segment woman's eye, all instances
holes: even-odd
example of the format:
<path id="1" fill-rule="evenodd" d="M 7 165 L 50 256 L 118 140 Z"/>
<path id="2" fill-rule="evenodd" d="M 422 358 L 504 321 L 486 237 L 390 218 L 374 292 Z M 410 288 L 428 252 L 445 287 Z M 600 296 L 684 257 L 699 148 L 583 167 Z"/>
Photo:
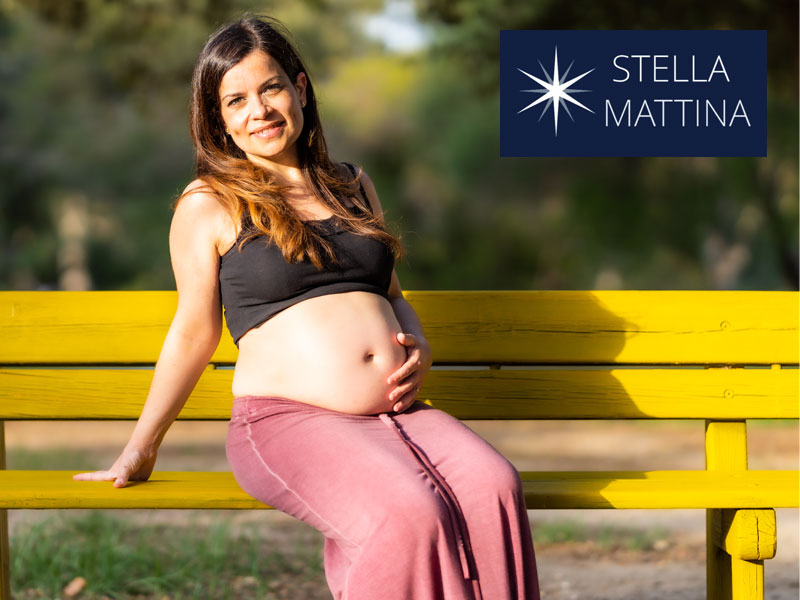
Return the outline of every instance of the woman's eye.
<path id="1" fill-rule="evenodd" d="M 262 92 L 262 94 L 267 93 L 274 93 L 284 88 L 281 83 L 277 83 L 266 86 Z M 232 107 L 242 103 L 246 98 L 239 96 L 241 97 L 235 97 L 228 102 L 227 105 L 228 107 Z"/>

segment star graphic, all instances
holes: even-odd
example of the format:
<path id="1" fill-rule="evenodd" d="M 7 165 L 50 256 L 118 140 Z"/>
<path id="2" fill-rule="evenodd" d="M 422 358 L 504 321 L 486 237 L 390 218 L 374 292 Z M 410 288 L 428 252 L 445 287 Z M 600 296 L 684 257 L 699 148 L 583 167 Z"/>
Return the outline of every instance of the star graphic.
<path id="1" fill-rule="evenodd" d="M 592 69 L 570 80 L 566 80 L 568 74 L 574 63 L 573 61 L 561 77 L 559 73 L 557 51 L 556 46 L 554 56 L 554 64 L 552 78 L 539 61 L 538 62 L 548 81 L 546 82 L 518 68 L 518 71 L 545 87 L 520 91 L 528 93 L 532 92 L 545 94 L 516 113 L 518 114 L 544 101 L 548 101 L 540 116 L 539 122 L 552 103 L 553 109 L 555 134 L 557 137 L 559 106 L 563 107 L 570 119 L 574 121 L 567 105 L 570 102 L 594 114 L 593 111 L 573 98 L 566 91 L 569 87 L 594 70 Z M 573 89 L 570 93 L 588 92 L 592 90 L 581 90 Z"/>

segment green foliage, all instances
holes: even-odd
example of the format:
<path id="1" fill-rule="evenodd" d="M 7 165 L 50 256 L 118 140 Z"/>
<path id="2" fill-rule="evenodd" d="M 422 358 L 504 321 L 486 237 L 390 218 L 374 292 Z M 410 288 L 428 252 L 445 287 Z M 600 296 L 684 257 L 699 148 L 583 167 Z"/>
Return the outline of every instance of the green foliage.
<path id="1" fill-rule="evenodd" d="M 64 273 L 75 260 L 89 273 L 93 289 L 161 289 L 174 287 L 167 246 L 171 204 L 192 177 L 193 154 L 186 127 L 190 71 L 203 41 L 218 25 L 253 9 L 278 16 L 292 31 L 318 89 L 326 134 L 334 159 L 362 163 L 375 182 L 390 223 L 402 232 L 408 258 L 397 267 L 405 288 L 454 289 L 797 289 L 798 203 L 797 3 L 790 0 L 715 0 L 703 3 L 675 0 L 669 5 L 611 0 L 512 2 L 508 0 L 419 0 L 415 3 L 434 34 L 429 47 L 407 55 L 391 54 L 361 30 L 360 20 L 382 9 L 381 0 L 254 3 L 248 0 L 140 0 L 123 4 L 101 0 L 0 1 L 1 86 L 0 107 L 0 289 L 56 288 L 67 284 Z M 664 158 L 532 159 L 499 157 L 498 41 L 501 28 L 550 28 L 720 28 L 767 29 L 769 38 L 768 158 Z M 81 207 L 85 228 L 77 258 L 70 244 L 64 213 Z"/>
<path id="2" fill-rule="evenodd" d="M 545 522 L 534 527 L 533 532 L 534 545 L 539 546 L 579 542 L 591 542 L 596 544 L 603 550 L 625 549 L 639 551 L 648 551 L 654 549 L 656 542 L 664 540 L 668 537 L 668 531 L 661 527 L 655 527 L 645 530 L 607 525 L 599 526 L 590 526 L 578 521 L 565 519 Z"/>
<path id="3" fill-rule="evenodd" d="M 96 469 L 96 462 L 91 453 L 71 448 L 62 448 L 39 450 L 16 447 L 8 450 L 6 460 L 7 468 L 19 470 L 63 470 Z"/>
<path id="4" fill-rule="evenodd" d="M 488 258 L 473 276 L 482 280 L 494 273 L 512 283 L 509 273 L 530 272 L 529 287 L 539 288 L 756 289 L 798 289 L 798 183 L 797 2 L 752 0 L 697 2 L 678 0 L 669 4 L 645 3 L 635 5 L 625 0 L 580 0 L 568 3 L 546 0 L 526 4 L 504 0 L 429 0 L 417 2 L 426 18 L 440 26 L 428 65 L 430 72 L 420 131 L 430 145 L 417 141 L 432 169 L 449 177 L 447 190 L 457 202 L 461 225 L 473 236 L 443 253 L 451 263 L 461 255 L 502 254 L 502 239 L 514 232 L 485 217 L 490 212 L 507 209 L 529 233 L 529 251 L 509 269 Z M 769 145 L 767 158 L 511 159 L 498 157 L 499 30 L 503 29 L 766 29 L 768 33 Z M 427 270 L 438 274 L 439 266 L 430 264 Z M 456 217 L 447 213 L 443 222 Z"/>
<path id="5" fill-rule="evenodd" d="M 322 583 L 321 549 L 318 538 L 309 543 L 296 540 L 287 547 L 274 547 L 256 535 L 234 534 L 226 520 L 216 520 L 209 526 L 190 525 L 186 526 L 142 525 L 95 511 L 77 517 L 61 518 L 54 516 L 27 526 L 11 538 L 12 588 L 18 591 L 36 589 L 44 593 L 46 597 L 59 597 L 64 587 L 77 576 L 83 577 L 87 583 L 82 597 L 128 598 L 140 594 L 159 598 L 166 594 L 174 600 L 193 598 L 201 599 L 264 598 L 267 591 L 274 588 L 270 583 L 287 576 L 297 580 L 295 585 L 312 580 Z M 245 582 L 247 589 L 238 589 Z"/>

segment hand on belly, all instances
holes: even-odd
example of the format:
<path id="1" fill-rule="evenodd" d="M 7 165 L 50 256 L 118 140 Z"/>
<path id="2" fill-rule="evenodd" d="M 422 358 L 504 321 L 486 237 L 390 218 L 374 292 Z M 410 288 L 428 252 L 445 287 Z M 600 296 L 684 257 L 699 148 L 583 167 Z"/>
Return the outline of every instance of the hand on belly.
<path id="1" fill-rule="evenodd" d="M 356 368 L 349 376 L 360 388 L 351 392 L 347 399 L 331 397 L 331 405 L 326 401 L 319 405 L 350 414 L 375 414 L 394 411 L 401 412 L 406 409 L 415 401 L 418 391 L 431 364 L 430 348 L 424 339 L 419 339 L 414 335 L 397 332 L 388 346 L 379 345 L 380 350 L 370 349 L 364 353 L 363 360 L 366 370 L 362 372 Z M 348 377 L 343 377 L 342 381 L 347 382 Z"/>
<path id="2" fill-rule="evenodd" d="M 388 381 L 394 388 L 388 396 L 395 412 L 401 412 L 409 407 L 415 400 L 427 372 L 431 366 L 432 360 L 430 347 L 426 340 L 413 334 L 400 332 L 396 336 L 396 340 L 403 346 L 406 353 L 406 359 L 401 367 L 390 376 Z"/>

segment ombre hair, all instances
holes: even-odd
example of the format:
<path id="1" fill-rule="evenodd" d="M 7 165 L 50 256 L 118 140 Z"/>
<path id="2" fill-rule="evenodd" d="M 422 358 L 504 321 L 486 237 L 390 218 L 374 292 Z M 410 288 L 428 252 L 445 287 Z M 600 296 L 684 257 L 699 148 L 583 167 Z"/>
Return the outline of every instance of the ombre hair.
<path id="1" fill-rule="evenodd" d="M 298 161 L 310 189 L 341 220 L 346 228 L 360 235 L 375 238 L 386 244 L 398 258 L 401 254 L 400 242 L 371 211 L 367 200 L 356 193 L 362 172 L 359 168 L 354 178 L 343 174 L 343 168 L 331 162 L 324 137 L 313 86 L 308 73 L 284 26 L 274 18 L 263 16 L 245 16 L 237 22 L 220 27 L 207 41 L 197 61 L 192 78 L 192 94 L 190 112 L 190 132 L 196 151 L 196 176 L 205 184 L 190 191 L 213 191 L 238 224 L 246 214 L 250 223 L 247 234 L 240 245 L 261 234 L 277 245 L 288 262 L 298 262 L 306 257 L 318 268 L 338 262 L 332 244 L 301 220 L 296 212 L 284 199 L 287 190 L 268 169 L 249 161 L 244 153 L 226 133 L 220 106 L 219 89 L 225 73 L 254 51 L 263 51 L 280 64 L 293 86 L 300 71 L 307 75 L 306 104 L 303 110 L 304 124 L 296 143 Z M 341 201 L 347 197 L 362 209 L 361 216 L 352 215 Z"/>

